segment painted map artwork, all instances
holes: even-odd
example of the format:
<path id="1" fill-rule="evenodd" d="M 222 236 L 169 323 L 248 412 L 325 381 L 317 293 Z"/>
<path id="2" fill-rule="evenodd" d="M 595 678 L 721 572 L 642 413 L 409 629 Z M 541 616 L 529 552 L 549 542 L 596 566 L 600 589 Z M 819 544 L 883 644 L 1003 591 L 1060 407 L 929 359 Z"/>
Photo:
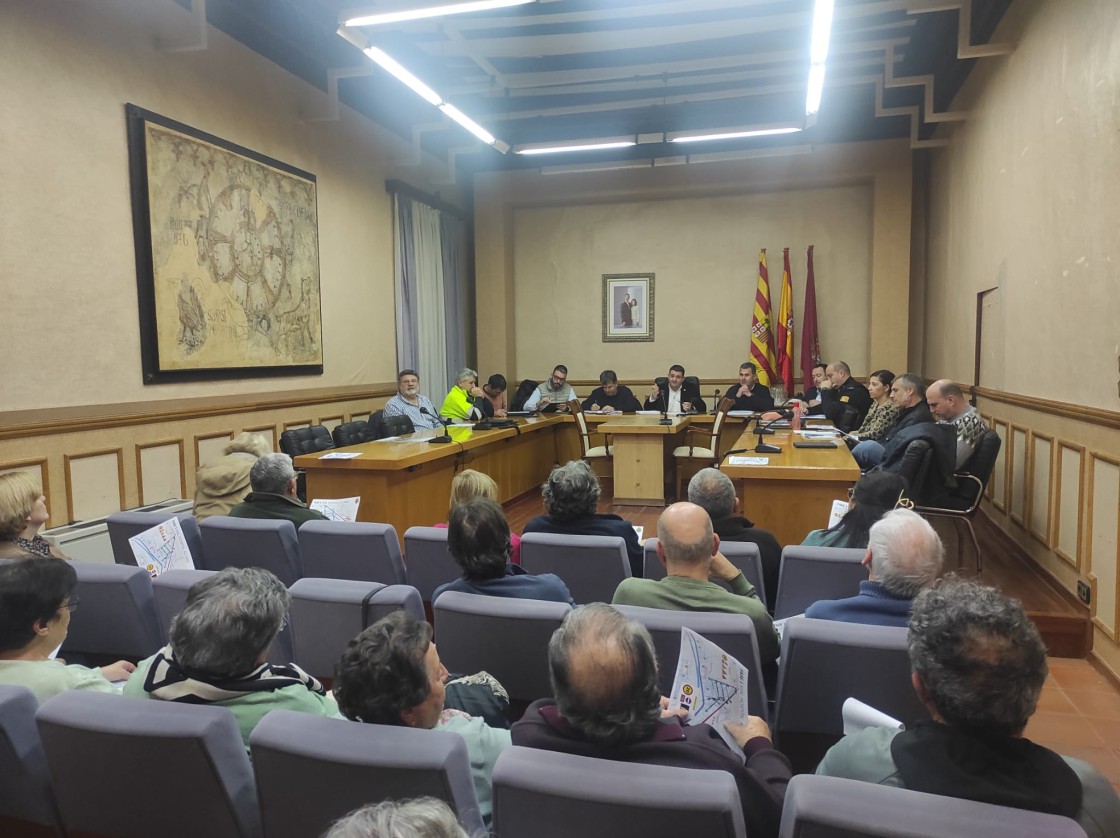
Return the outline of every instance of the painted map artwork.
<path id="1" fill-rule="evenodd" d="M 192 370 L 322 364 L 316 183 L 150 122 L 146 126 L 146 151 L 159 363 L 163 370 Z"/>

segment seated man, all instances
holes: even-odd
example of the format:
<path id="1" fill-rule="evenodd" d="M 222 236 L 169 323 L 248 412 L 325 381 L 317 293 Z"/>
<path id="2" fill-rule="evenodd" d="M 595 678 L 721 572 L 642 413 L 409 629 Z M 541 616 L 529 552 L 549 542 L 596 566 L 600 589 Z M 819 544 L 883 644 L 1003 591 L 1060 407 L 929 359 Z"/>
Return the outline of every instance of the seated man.
<path id="1" fill-rule="evenodd" d="M 759 383 L 757 376 L 757 367 L 753 362 L 747 361 L 742 364 L 739 371 L 739 388 L 729 388 L 726 395 L 734 400 L 731 410 L 742 411 L 766 412 L 773 409 L 775 405 L 774 400 L 769 388 Z"/>
<path id="2" fill-rule="evenodd" d="M 690 502 L 680 502 L 667 507 L 658 520 L 658 558 L 666 566 L 666 575 L 662 580 L 642 579 L 625 579 L 618 585 L 612 603 L 682 611 L 696 611 L 744 614 L 754 622 L 761 664 L 767 664 L 776 660 L 779 653 L 779 642 L 771 619 L 754 588 L 741 571 L 719 552 L 720 537 L 714 535 L 710 518 L 702 508 Z M 731 592 L 711 581 L 709 576 L 729 582 Z"/>
<path id="3" fill-rule="evenodd" d="M 655 380 L 650 392 L 644 403 L 644 409 L 658 411 L 672 415 L 693 411 L 701 413 L 706 412 L 706 405 L 695 385 L 684 385 L 685 368 L 677 363 L 670 367 L 667 378 L 662 380 Z M 664 381 L 664 386 L 659 382 Z"/>
<path id="4" fill-rule="evenodd" d="M 663 716 L 658 686 L 657 662 L 652 640 L 645 627 L 605 604 L 597 603 L 573 609 L 553 635 L 549 647 L 550 674 L 555 698 L 535 701 L 512 729 L 512 744 L 623 762 L 726 771 L 736 780 L 748 836 L 777 836 L 787 784 L 792 773 L 787 758 L 772 747 L 768 726 L 760 717 L 750 716 L 747 724 L 726 726 L 747 757 L 732 752 L 709 724 L 685 726 L 678 716 Z"/>
<path id="5" fill-rule="evenodd" d="M 436 409 L 429 398 L 419 393 L 419 374 L 413 369 L 403 369 L 398 374 L 398 393 L 387 401 L 383 409 L 383 417 L 407 416 L 416 429 L 431 429 L 442 428 Z"/>
<path id="6" fill-rule="evenodd" d="M 485 400 L 485 393 L 477 385 L 478 376 L 476 371 L 468 368 L 463 368 L 456 377 L 456 382 L 447 395 L 440 409 L 440 417 L 458 420 L 477 419 L 482 417 L 483 411 L 478 403 Z"/>
<path id="7" fill-rule="evenodd" d="M 1047 676 L 1046 650 L 1037 630 L 1020 603 L 991 588 L 953 577 L 915 597 L 909 628 L 909 652 L 914 687 L 934 719 L 905 731 L 874 727 L 843 739 L 828 751 L 816 773 L 1074 818 L 1092 838 L 1120 835 L 1120 799 L 1105 777 L 1083 760 L 1061 756 L 1023 737 Z"/>
<path id="8" fill-rule="evenodd" d="M 589 397 L 582 402 L 582 410 L 601 411 L 605 413 L 620 412 L 635 412 L 641 409 L 641 405 L 628 387 L 619 384 L 615 370 L 604 370 L 599 377 L 601 386 L 593 391 Z"/>
<path id="9" fill-rule="evenodd" d="M 944 550 L 940 538 L 927 521 L 909 509 L 895 509 L 885 514 L 870 528 L 868 548 L 862 563 L 869 571 L 869 580 L 860 583 L 858 595 L 849 598 L 819 601 L 809 606 L 805 613 L 805 617 L 873 625 L 908 626 L 912 598 L 921 590 L 933 584 L 939 576 L 942 568 Z"/>
<path id="10" fill-rule="evenodd" d="M 960 470 L 974 452 L 987 427 L 973 406 L 968 403 L 960 386 L 946 379 L 937 380 L 927 388 L 925 398 L 931 413 L 938 423 L 953 424 L 956 432 L 956 452 L 955 469 Z"/>
<path id="11" fill-rule="evenodd" d="M 704 509 L 710 517 L 714 533 L 723 542 L 752 543 L 759 548 L 767 600 L 771 604 L 776 601 L 776 591 L 780 569 L 782 548 L 771 533 L 763 529 L 755 528 L 751 521 L 735 513 L 740 512 L 740 502 L 731 479 L 719 470 L 709 467 L 701 470 L 690 481 L 688 487 L 688 500 Z"/>
<path id="12" fill-rule="evenodd" d="M 259 458 L 250 470 L 250 483 L 252 491 L 243 501 L 232 508 L 229 513 L 230 517 L 261 519 L 283 519 L 292 521 L 297 529 L 305 522 L 311 520 L 326 520 L 325 516 L 316 510 L 310 509 L 297 498 L 297 475 L 289 455 L 282 453 L 272 453 Z"/>
<path id="13" fill-rule="evenodd" d="M 524 534 L 535 532 L 561 534 L 618 536 L 624 539 L 633 577 L 641 577 L 644 562 L 643 549 L 632 524 L 614 514 L 596 512 L 600 491 L 599 481 L 586 461 L 579 460 L 555 467 L 541 489 L 548 514 L 534 517 L 525 525 Z"/>
<path id="14" fill-rule="evenodd" d="M 827 365 L 825 379 L 819 384 L 822 407 L 821 412 L 841 431 L 850 432 L 860 427 L 873 402 L 865 385 L 852 378 L 849 365 L 843 360 Z"/>
<path id="15" fill-rule="evenodd" d="M 870 440 L 862 441 L 852 449 L 853 456 L 862 471 L 878 465 L 883 461 L 890 442 L 902 431 L 910 427 L 927 423 L 932 424 L 934 420 L 925 400 L 924 386 L 921 377 L 913 373 L 904 373 L 895 377 L 890 387 L 890 400 L 900 409 L 896 418 L 879 441 Z"/>
<path id="16" fill-rule="evenodd" d="M 821 385 L 826 379 L 826 364 L 818 363 L 812 367 L 811 376 L 812 385 L 805 390 L 803 398 L 806 404 L 806 416 L 823 416 L 823 408 L 821 396 Z"/>
<path id="17" fill-rule="evenodd" d="M 543 410 L 550 406 L 561 406 L 571 400 L 576 398 L 574 389 L 567 382 L 568 369 L 564 364 L 557 364 L 554 369 L 549 379 L 539 385 L 526 400 L 524 404 L 524 410 Z"/>
<path id="18" fill-rule="evenodd" d="M 168 644 L 139 665 L 123 688 L 125 696 L 228 707 L 233 713 L 247 747 L 251 732 L 263 716 L 273 709 L 284 709 L 337 717 L 339 710 L 320 682 L 293 664 L 277 665 L 266 662 L 269 648 L 283 627 L 292 598 L 286 587 L 269 571 L 259 568 L 227 568 L 192 585 L 183 610 L 172 619 Z"/>
<path id="19" fill-rule="evenodd" d="M 462 578 L 437 587 L 432 596 L 433 604 L 444 591 L 455 591 L 501 597 L 541 600 L 575 604 L 567 587 L 561 579 L 553 574 L 532 575 L 510 561 L 511 535 L 502 508 L 494 501 L 481 496 L 455 504 L 450 513 L 448 527 L 448 550 L 463 572 Z"/>
<path id="20" fill-rule="evenodd" d="M 481 387 L 485 398 L 476 402 L 486 417 L 506 418 L 508 409 L 506 400 L 507 380 L 501 373 L 495 373 L 490 376 L 486 384 Z"/>

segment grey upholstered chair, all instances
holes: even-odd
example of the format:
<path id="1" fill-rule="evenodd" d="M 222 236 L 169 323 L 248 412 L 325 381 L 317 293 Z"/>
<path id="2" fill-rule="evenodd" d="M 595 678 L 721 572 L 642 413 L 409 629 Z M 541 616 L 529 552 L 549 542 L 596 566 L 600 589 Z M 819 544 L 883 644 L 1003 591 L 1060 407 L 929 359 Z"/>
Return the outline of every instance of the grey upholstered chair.
<path id="1" fill-rule="evenodd" d="M 167 638 L 172 618 L 181 611 L 186 602 L 187 595 L 191 586 L 216 572 L 205 570 L 171 569 L 152 580 L 152 584 L 157 611 L 165 640 Z"/>
<path id="2" fill-rule="evenodd" d="M 433 591 L 441 585 L 459 578 L 463 573 L 450 554 L 447 545 L 447 529 L 427 526 L 413 526 L 404 533 L 405 557 L 408 584 L 417 589 L 423 601 L 430 602 Z"/>
<path id="3" fill-rule="evenodd" d="M 117 564 L 136 565 L 135 556 L 129 543 L 129 539 L 173 517 L 178 518 L 183 532 L 185 541 L 196 566 L 200 566 L 203 547 L 198 523 L 190 512 L 173 513 L 168 511 L 123 511 L 110 514 L 106 522 L 114 559 Z"/>
<path id="4" fill-rule="evenodd" d="M 384 800 L 434 796 L 448 803 L 472 836 L 483 828 L 464 739 L 455 733 L 368 724 L 276 709 L 262 718 L 250 736 L 250 748 L 260 791 L 260 806 L 266 834 L 271 838 L 304 838 L 323 834 L 332 821 L 365 804 Z"/>
<path id="5" fill-rule="evenodd" d="M 202 521 L 200 526 L 203 542 L 204 560 L 196 563 L 196 569 L 219 570 L 229 567 L 259 567 L 273 572 L 287 587 L 303 576 L 295 525 L 289 520 L 266 520 L 213 516 Z"/>
<path id="6" fill-rule="evenodd" d="M 0 685 L 0 778 L 0 835 L 55 835 L 60 824 L 57 807 L 35 717 L 39 705 L 34 694 L 24 686 Z"/>
<path id="7" fill-rule="evenodd" d="M 514 746 L 502 752 L 496 763 L 493 778 L 493 825 L 497 838 L 567 838 L 575 834 L 585 838 L 616 838 L 623 835 L 664 836 L 704 836 L 708 838 L 742 838 L 746 835 L 740 798 L 734 779 L 726 772 L 652 765 L 632 764 Z"/>
<path id="8" fill-rule="evenodd" d="M 396 531 L 391 525 L 375 523 L 332 521 L 308 521 L 299 528 L 298 538 L 304 576 L 377 582 L 389 585 L 406 583 L 405 567 Z"/>
<path id="9" fill-rule="evenodd" d="M 173 838 L 205 835 L 209 838 L 252 838 L 262 835 L 254 776 L 235 718 L 227 708 L 138 699 L 88 691 L 68 691 L 51 698 L 39 708 L 37 719 L 64 826 L 68 832 L 143 838 L 156 834 Z"/>
<path id="10" fill-rule="evenodd" d="M 73 611 L 67 637 L 63 645 L 63 657 L 70 653 L 138 659 L 151 655 L 163 645 L 163 633 L 159 622 L 150 574 L 135 565 L 106 564 L 86 562 L 71 562 L 77 574 L 76 594 L 81 605 Z"/>
<path id="11" fill-rule="evenodd" d="M 759 597 L 767 605 L 763 578 L 760 552 L 757 544 L 725 541 L 720 543 L 720 551 L 729 561 L 743 572 L 746 579 L 754 586 Z M 644 540 L 644 578 L 658 580 L 665 577 L 667 571 L 656 554 L 658 539 L 655 537 Z M 722 580 L 712 580 L 729 590 L 730 585 Z"/>
<path id="12" fill-rule="evenodd" d="M 774 612 L 775 620 L 801 614 L 816 601 L 849 597 L 857 595 L 860 582 L 868 579 L 868 573 L 861 563 L 866 553 L 865 549 L 822 547 L 788 546 L 783 549 Z"/>
<path id="13" fill-rule="evenodd" d="M 526 533 L 521 540 L 521 567 L 533 574 L 552 573 L 564 580 L 576 603 L 610 602 L 619 583 L 631 575 L 624 539 L 616 536 L 595 536 L 540 533 Z"/>

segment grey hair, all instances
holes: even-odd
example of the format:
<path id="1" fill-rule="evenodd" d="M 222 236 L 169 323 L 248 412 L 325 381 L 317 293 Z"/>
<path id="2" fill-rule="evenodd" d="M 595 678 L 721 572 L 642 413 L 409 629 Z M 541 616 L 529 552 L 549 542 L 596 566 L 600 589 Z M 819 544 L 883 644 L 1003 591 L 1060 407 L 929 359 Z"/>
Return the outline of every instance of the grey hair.
<path id="1" fill-rule="evenodd" d="M 651 636 L 643 625 L 603 602 L 578 607 L 569 613 L 551 638 L 549 646 L 550 679 L 560 715 L 591 742 L 602 745 L 619 746 L 647 739 L 657 725 L 660 715 L 660 695 L 656 655 Z"/>
<path id="2" fill-rule="evenodd" d="M 897 384 L 909 390 L 913 390 L 917 394 L 924 394 L 925 390 L 925 386 L 922 377 L 914 373 L 907 372 L 896 376 L 893 383 Z"/>
<path id="3" fill-rule="evenodd" d="M 920 590 L 932 584 L 941 573 L 945 549 L 940 538 L 930 524 L 915 512 L 905 509 L 895 509 L 884 514 L 869 530 L 869 548 L 871 552 L 871 570 L 876 580 L 893 595 L 912 598 Z"/>
<path id="4" fill-rule="evenodd" d="M 276 576 L 263 568 L 227 568 L 192 585 L 188 592 L 185 606 L 172 620 L 169 637 L 176 661 L 191 675 L 215 678 L 233 678 L 246 675 L 258 666 L 261 657 L 280 631 L 291 600 L 290 592 Z"/>
<path id="5" fill-rule="evenodd" d="M 233 438 L 224 450 L 224 454 L 247 453 L 259 458 L 271 452 L 272 447 L 268 440 L 260 434 L 251 432 L 242 432 Z"/>
<path id="6" fill-rule="evenodd" d="M 270 453 L 259 458 L 250 471 L 250 482 L 252 490 L 256 492 L 285 495 L 290 482 L 297 476 L 290 455 L 283 453 Z"/>
<path id="7" fill-rule="evenodd" d="M 542 495 L 549 514 L 558 521 L 568 521 L 577 519 L 594 513 L 600 496 L 600 486 L 597 478 L 586 461 L 576 460 L 563 465 L 555 467 L 542 487 Z"/>
<path id="8" fill-rule="evenodd" d="M 400 801 L 387 800 L 361 807 L 335 822 L 322 838 L 468 838 L 468 833 L 462 828 L 448 804 L 434 797 L 421 797 L 415 799 Z"/>
<path id="9" fill-rule="evenodd" d="M 667 561 L 693 566 L 710 561 L 714 554 L 713 529 L 710 516 L 704 516 L 704 530 L 699 540 L 687 542 L 678 538 L 676 533 L 672 532 L 663 515 L 658 518 L 657 531 L 659 541 L 664 550 Z"/>
<path id="10" fill-rule="evenodd" d="M 478 372 L 469 368 L 462 368 L 458 373 L 456 377 L 456 385 L 460 384 L 469 378 L 474 378 L 477 383 L 478 377 Z"/>
<path id="11" fill-rule="evenodd" d="M 1021 603 L 993 588 L 950 576 L 934 587 L 921 591 L 913 602 L 908 639 L 911 667 L 920 678 L 933 705 L 948 724 L 981 736 L 1014 736 L 1020 734 L 1034 712 L 1048 672 L 1045 647 L 1037 629 L 1027 615 Z"/>
<path id="12" fill-rule="evenodd" d="M 713 521 L 724 519 L 734 514 L 735 488 L 730 478 L 722 472 L 712 467 L 705 467 L 695 474 L 688 484 L 688 500 L 704 509 Z"/>

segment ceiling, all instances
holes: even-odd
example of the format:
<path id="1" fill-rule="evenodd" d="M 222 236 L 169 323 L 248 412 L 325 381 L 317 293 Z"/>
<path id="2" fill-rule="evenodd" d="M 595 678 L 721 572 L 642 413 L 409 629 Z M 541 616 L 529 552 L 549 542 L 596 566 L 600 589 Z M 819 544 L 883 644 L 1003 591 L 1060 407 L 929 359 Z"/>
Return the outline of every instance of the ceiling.
<path id="1" fill-rule="evenodd" d="M 446 162 L 452 179 L 459 173 L 512 168 L 623 166 L 686 162 L 685 155 L 737 156 L 780 153 L 783 147 L 890 138 L 909 138 L 914 147 L 944 143 L 933 135 L 939 123 L 965 118 L 946 110 L 978 58 L 1007 53 L 1011 47 L 987 43 L 1012 0 L 836 0 L 822 105 L 815 121 L 805 119 L 813 0 L 545 0 L 525 6 L 357 30 L 508 146 L 625 137 L 638 138 L 638 145 L 624 149 L 528 157 L 487 147 L 376 65 L 338 32 L 341 13 L 355 8 L 355 0 L 175 0 L 217 28 L 325 92 L 324 113 L 337 101 L 384 125 L 420 150 Z M 664 134 L 773 127 L 792 124 L 805 130 L 781 136 L 682 144 L 664 143 Z M 447 0 L 381 0 L 360 6 L 363 12 L 433 5 Z"/>

